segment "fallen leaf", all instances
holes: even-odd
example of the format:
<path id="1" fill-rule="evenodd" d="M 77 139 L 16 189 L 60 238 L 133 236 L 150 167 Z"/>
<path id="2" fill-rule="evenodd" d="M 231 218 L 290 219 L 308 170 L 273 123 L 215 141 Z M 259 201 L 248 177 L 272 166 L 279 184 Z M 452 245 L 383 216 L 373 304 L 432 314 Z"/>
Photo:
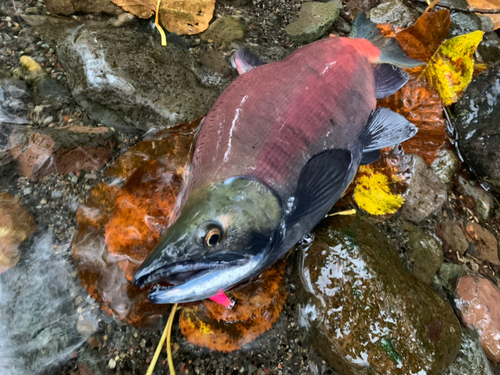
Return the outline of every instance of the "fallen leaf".
<path id="1" fill-rule="evenodd" d="M 473 55 L 484 34 L 484 31 L 476 31 L 471 33 L 455 37 L 444 42 L 435 53 L 421 74 L 430 82 L 440 95 L 444 105 L 450 105 L 456 102 L 467 87 L 471 81 L 474 67 Z"/>
<path id="2" fill-rule="evenodd" d="M 500 9 L 500 0 L 468 0 L 469 5 L 474 8 L 492 10 L 496 10 Z M 485 16 L 491 19 L 493 23 L 495 31 L 500 28 L 500 14 L 487 14 L 475 13 L 479 16 Z"/>
<path id="3" fill-rule="evenodd" d="M 410 57 L 425 62 L 431 59 L 434 54 L 445 39 L 447 35 L 451 23 L 449 10 L 440 10 L 436 12 L 428 12 L 421 15 L 413 25 L 395 34 L 395 38 L 399 43 L 406 54 Z"/>
<path id="4" fill-rule="evenodd" d="M 254 340 L 269 329 L 278 317 L 286 300 L 286 287 L 284 281 L 285 262 L 283 260 L 263 273 L 260 277 L 251 283 L 241 285 L 226 293 L 235 302 L 232 307 L 228 308 L 210 300 L 206 300 L 184 306 L 179 319 L 179 325 L 182 333 L 188 341 L 196 345 L 223 352 L 228 352 L 240 349 L 245 345 Z"/>
<path id="5" fill-rule="evenodd" d="M 380 161 L 378 166 L 374 164 L 360 166 L 354 182 L 354 191 L 353 196 L 355 201 L 360 208 L 372 215 L 385 215 L 395 213 L 404 204 L 404 199 L 402 195 L 395 191 L 396 183 L 401 181 L 399 176 L 396 174 L 391 166 L 380 166 Z"/>
<path id="6" fill-rule="evenodd" d="M 169 32 L 174 32 L 180 35 L 191 35 L 201 33 L 207 29 L 212 18 L 215 7 L 215 0 L 161 0 L 160 4 L 159 17 L 162 24 Z M 111 0 L 117 5 L 123 8 L 124 10 L 144 19 L 149 18 L 154 14 L 157 4 L 157 0 Z"/>
<path id="7" fill-rule="evenodd" d="M 423 158 L 426 164 L 430 166 L 437 156 L 445 141 L 446 133 L 446 125 L 443 116 L 443 107 L 440 96 L 436 92 L 428 83 L 424 81 L 410 80 L 407 84 L 394 94 L 378 101 L 378 106 L 389 108 L 404 116 L 409 121 L 417 127 L 418 131 L 416 135 L 402 144 L 405 152 L 418 155 Z"/>

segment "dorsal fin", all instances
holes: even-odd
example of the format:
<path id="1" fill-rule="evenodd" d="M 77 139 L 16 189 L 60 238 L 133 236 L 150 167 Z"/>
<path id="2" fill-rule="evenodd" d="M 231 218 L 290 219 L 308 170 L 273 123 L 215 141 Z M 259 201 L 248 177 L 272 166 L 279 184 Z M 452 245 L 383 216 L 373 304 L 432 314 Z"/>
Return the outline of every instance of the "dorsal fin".
<path id="1" fill-rule="evenodd" d="M 389 64 L 377 64 L 373 66 L 373 71 L 375 80 L 376 90 L 376 100 L 384 98 L 393 94 L 397 91 L 407 83 L 409 79 L 409 75 L 401 69 L 393 65 Z"/>
<path id="2" fill-rule="evenodd" d="M 285 219 L 286 228 L 290 227 L 323 209 L 328 210 L 340 197 L 346 187 L 346 177 L 349 173 L 352 161 L 352 155 L 349 150 L 341 149 L 331 149 L 323 152 L 311 158 L 303 168 L 300 174 L 294 198 L 294 207 Z"/>

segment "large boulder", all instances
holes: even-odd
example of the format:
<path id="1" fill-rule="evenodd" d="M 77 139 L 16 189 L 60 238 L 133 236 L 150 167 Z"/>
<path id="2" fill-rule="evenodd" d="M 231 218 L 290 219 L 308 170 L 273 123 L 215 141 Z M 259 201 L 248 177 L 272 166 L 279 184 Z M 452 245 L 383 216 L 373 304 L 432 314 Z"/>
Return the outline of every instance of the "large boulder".
<path id="1" fill-rule="evenodd" d="M 86 25 L 75 29 L 58 47 L 58 57 L 67 72 L 69 86 L 75 100 L 88 111 L 92 118 L 108 126 L 126 130 L 146 131 L 152 128 L 164 128 L 191 121 L 207 113 L 217 97 L 217 90 L 204 86 L 197 74 L 197 67 L 194 58 L 189 51 L 171 43 L 166 48 L 153 41 L 150 35 L 138 29 L 130 28 L 103 27 Z"/>
<path id="2" fill-rule="evenodd" d="M 378 232 L 375 227 L 364 220 L 354 217 L 336 217 L 323 221 L 314 231 L 315 240 L 301 249 L 299 267 L 302 288 L 298 305 L 300 325 L 309 329 L 309 333 L 313 338 L 313 345 L 328 363 L 338 372 L 344 375 L 375 374 L 441 374 L 451 363 L 460 349 L 461 337 L 461 328 L 450 306 L 427 285 L 409 273 L 383 235 Z"/>
<path id="3" fill-rule="evenodd" d="M 462 155 L 480 179 L 496 191 L 500 193 L 500 133 L 497 129 L 500 125 L 500 63 L 497 63 L 486 71 L 474 77 L 470 85 L 455 106 L 456 115 L 454 123 L 459 139 L 458 145 Z"/>

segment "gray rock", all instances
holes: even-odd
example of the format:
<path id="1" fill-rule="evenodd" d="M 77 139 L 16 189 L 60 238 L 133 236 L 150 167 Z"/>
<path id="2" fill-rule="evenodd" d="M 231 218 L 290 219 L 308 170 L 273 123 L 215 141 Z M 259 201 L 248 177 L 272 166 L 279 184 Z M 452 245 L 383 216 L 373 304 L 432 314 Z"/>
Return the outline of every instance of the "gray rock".
<path id="1" fill-rule="evenodd" d="M 467 89 L 455 106 L 456 115 L 454 123 L 458 136 L 458 142 L 460 151 L 465 160 L 480 179 L 496 191 L 500 193 L 500 134 L 498 130 L 500 115 L 500 63 L 497 63 L 486 71 L 474 77 Z"/>
<path id="2" fill-rule="evenodd" d="M 203 85 L 196 74 L 198 70 L 193 56 L 186 50 L 173 44 L 163 47 L 152 41 L 149 35 L 138 30 L 111 27 L 107 28 L 95 28 L 91 26 L 81 26 L 73 31 L 58 47 L 58 56 L 67 73 L 69 85 L 74 99 L 87 110 L 93 119 L 110 127 L 120 128 L 125 131 L 146 131 L 152 128 L 164 128 L 191 121 L 207 113 L 217 97 L 216 91 Z M 131 58 L 131 51 L 135 52 Z"/>
<path id="3" fill-rule="evenodd" d="M 300 11 L 298 20 L 288 25 L 285 30 L 291 42 L 298 44 L 305 44 L 310 43 L 318 39 L 331 27 L 338 16 L 342 8 L 342 4 L 340 0 L 336 0 L 327 3 L 313 2 L 307 2 L 303 4 Z"/>
<path id="4" fill-rule="evenodd" d="M 233 17 L 229 16 L 226 16 L 219 18 L 211 24 L 209 28 L 206 32 L 202 34 L 201 38 L 204 40 L 213 40 L 214 45 L 228 45 L 232 42 L 243 38 L 245 30 L 242 24 L 238 20 Z"/>
<path id="5" fill-rule="evenodd" d="M 470 196 L 474 199 L 475 205 L 475 210 L 480 221 L 483 222 L 488 222 L 491 216 L 494 202 L 492 194 L 484 190 L 482 187 L 474 185 L 471 181 L 465 181 L 461 176 L 458 181 L 462 187 L 464 194 Z"/>
<path id="6" fill-rule="evenodd" d="M 404 222 L 404 227 L 408 234 L 409 239 L 408 244 L 408 254 L 414 265 L 413 271 L 412 273 L 421 280 L 428 284 L 431 284 L 437 271 L 439 270 L 443 262 L 443 250 L 441 245 L 437 239 L 415 226 L 407 222 Z"/>
<path id="7" fill-rule="evenodd" d="M 481 346 L 477 333 L 464 329 L 462 330 L 462 342 L 460 351 L 455 359 L 447 370 L 442 375 L 493 375 L 489 362 Z"/>
<path id="8" fill-rule="evenodd" d="M 28 104 L 31 100 L 31 96 L 25 82 L 14 78 L 0 78 L 0 125 L 3 123 L 20 124 L 24 124 L 28 123 L 27 116 L 29 111 Z"/>
<path id="9" fill-rule="evenodd" d="M 431 169 L 444 184 L 451 184 L 453 176 L 458 166 L 458 158 L 453 151 L 442 147 L 436 159 L 430 167 Z"/>
<path id="10" fill-rule="evenodd" d="M 468 12 L 466 13 L 457 11 L 453 11 L 450 13 L 451 23 L 450 28 L 448 34 L 448 38 L 450 38 L 461 35 L 469 33 L 474 31 L 481 30 L 482 26 L 482 23 L 479 17 L 473 13 Z"/>
<path id="11" fill-rule="evenodd" d="M 386 23 L 403 28 L 413 25 L 419 16 L 418 12 L 408 6 L 400 0 L 395 0 L 393 1 L 383 3 L 372 9 L 369 13 L 370 20 L 375 23 Z"/>
<path id="12" fill-rule="evenodd" d="M 500 37 L 494 31 L 489 33 L 485 33 L 481 42 L 478 47 L 478 52 L 482 58 L 484 63 L 492 64 L 500 60 Z"/>
<path id="13" fill-rule="evenodd" d="M 485 33 L 489 33 L 494 31 L 494 24 L 492 20 L 488 17 L 484 15 L 478 15 L 479 18 L 481 22 L 481 30 L 485 32 Z"/>
<path id="14" fill-rule="evenodd" d="M 64 103 L 70 103 L 71 95 L 66 88 L 59 84 L 57 80 L 50 78 L 46 78 L 42 80 L 35 86 L 33 95 L 34 101 L 36 105 L 45 105 L 49 106 L 58 107 Z"/>
<path id="15" fill-rule="evenodd" d="M 444 287 L 450 291 L 454 291 L 458 282 L 461 277 L 465 275 L 465 271 L 462 265 L 451 263 L 443 263 L 438 273 L 438 277 Z"/>
<path id="16" fill-rule="evenodd" d="M 401 211 L 402 218 L 415 223 L 419 223 L 441 208 L 447 199 L 447 194 L 446 187 L 419 156 L 413 155 L 411 163 L 411 169 L 413 173 L 412 177 L 405 201 Z"/>
<path id="17" fill-rule="evenodd" d="M 81 24 L 82 20 L 66 19 L 44 15 L 23 15 L 23 20 L 31 26 L 36 28 L 42 39 L 44 41 L 53 45 L 56 45 L 67 37 L 71 29 Z"/>
<path id="18" fill-rule="evenodd" d="M 460 347 L 461 329 L 451 307 L 427 285 L 410 274 L 400 261 L 397 254 L 384 237 L 368 222 L 359 218 L 343 216 L 323 220 L 314 230 L 315 239 L 299 249 L 299 273 L 301 281 L 297 290 L 299 296 L 298 309 L 299 325 L 308 331 L 314 346 L 328 364 L 340 374 L 351 375 L 386 374 L 441 374 L 454 359 Z"/>

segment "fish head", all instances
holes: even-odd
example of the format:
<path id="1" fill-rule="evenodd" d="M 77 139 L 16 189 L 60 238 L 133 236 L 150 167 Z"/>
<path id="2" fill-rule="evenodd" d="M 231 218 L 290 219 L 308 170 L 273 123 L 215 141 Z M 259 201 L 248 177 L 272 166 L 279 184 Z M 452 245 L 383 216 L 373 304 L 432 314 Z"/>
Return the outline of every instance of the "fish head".
<path id="1" fill-rule="evenodd" d="M 134 285 L 141 286 L 167 283 L 172 286 L 156 286 L 149 294 L 150 301 L 157 303 L 183 303 L 205 299 L 231 287 L 255 274 L 266 266 L 265 261 L 281 237 L 282 231 L 282 205 L 278 195 L 259 181 L 244 177 L 234 177 L 219 184 L 206 186 L 191 192 L 178 217 L 134 275 Z"/>

